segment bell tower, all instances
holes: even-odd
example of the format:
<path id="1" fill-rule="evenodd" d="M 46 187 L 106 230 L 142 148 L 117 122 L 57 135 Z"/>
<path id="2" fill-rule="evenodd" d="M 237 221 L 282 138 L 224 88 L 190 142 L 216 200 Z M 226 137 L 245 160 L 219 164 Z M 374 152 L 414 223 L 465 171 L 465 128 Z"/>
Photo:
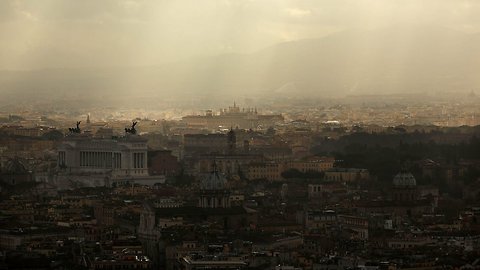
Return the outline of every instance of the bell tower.
<path id="1" fill-rule="evenodd" d="M 228 143 L 228 154 L 234 154 L 236 150 L 236 135 L 233 129 L 234 128 L 231 128 L 227 135 Z"/>

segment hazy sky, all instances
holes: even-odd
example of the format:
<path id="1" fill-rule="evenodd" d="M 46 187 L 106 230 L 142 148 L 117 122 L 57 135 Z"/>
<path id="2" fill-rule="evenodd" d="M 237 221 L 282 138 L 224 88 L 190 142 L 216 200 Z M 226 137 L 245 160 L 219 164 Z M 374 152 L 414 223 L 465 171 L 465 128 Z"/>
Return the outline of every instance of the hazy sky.
<path id="1" fill-rule="evenodd" d="M 474 0 L 293 0 L 170 0 L 143 1 L 139 0 L 0 0 L 0 69 L 34 69 L 50 67 L 80 67 L 154 65 L 166 62 L 183 60 L 193 57 L 235 52 L 244 53 L 252 52 L 276 43 L 300 39 L 321 37 L 333 32 L 351 28 L 373 28 L 386 27 L 393 24 L 426 24 L 439 25 L 467 32 L 480 32 L 480 1 Z"/>

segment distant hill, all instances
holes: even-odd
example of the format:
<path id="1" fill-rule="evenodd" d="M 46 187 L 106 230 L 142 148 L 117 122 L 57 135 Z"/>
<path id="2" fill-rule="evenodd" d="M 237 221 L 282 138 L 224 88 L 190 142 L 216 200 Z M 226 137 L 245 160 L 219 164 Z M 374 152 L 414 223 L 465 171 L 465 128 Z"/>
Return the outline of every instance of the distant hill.
<path id="1" fill-rule="evenodd" d="M 339 32 L 320 39 L 313 39 L 282 43 L 251 54 L 230 54 L 150 67 L 72 69 L 51 69 L 19 72 L 7 71 L 0 72 L 0 98 L 23 99 L 45 97 L 82 97 L 89 96 L 93 99 L 103 96 L 149 96 L 185 98 L 206 97 L 216 95 L 230 95 L 254 93 L 258 95 L 317 95 L 378 94 L 408 92 L 462 91 L 477 90 L 480 86 L 480 35 L 468 34 L 439 27 L 397 26 L 372 31 L 354 30 Z"/>

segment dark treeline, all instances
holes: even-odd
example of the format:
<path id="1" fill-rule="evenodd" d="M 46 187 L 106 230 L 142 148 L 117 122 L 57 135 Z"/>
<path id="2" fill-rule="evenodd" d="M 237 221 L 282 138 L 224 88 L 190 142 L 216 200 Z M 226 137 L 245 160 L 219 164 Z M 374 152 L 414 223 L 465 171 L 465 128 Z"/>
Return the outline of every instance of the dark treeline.
<path id="1" fill-rule="evenodd" d="M 320 172 L 312 171 L 302 172 L 297 169 L 290 169 L 285 171 L 281 174 L 283 178 L 288 179 L 322 179 L 324 176 L 324 172 Z"/>
<path id="2" fill-rule="evenodd" d="M 430 127 L 428 132 L 423 131 L 421 127 L 417 129 L 400 127 L 390 128 L 384 133 L 372 133 L 358 132 L 343 136 L 336 140 L 330 140 L 327 138 L 319 136 L 314 138 L 318 145 L 313 150 L 320 151 L 332 151 L 336 149 L 341 149 L 349 145 L 358 143 L 370 146 L 387 146 L 392 147 L 396 146 L 401 142 L 409 144 L 417 143 L 419 142 L 428 143 L 432 141 L 437 142 L 441 142 L 445 144 L 457 144 L 461 142 L 467 142 L 474 136 L 480 137 L 480 126 L 471 127 L 466 126 L 450 128 L 440 127 Z"/>
<path id="3" fill-rule="evenodd" d="M 366 168 L 381 181 L 390 181 L 392 178 L 400 169 L 405 168 L 411 171 L 417 177 L 417 180 L 430 182 L 430 179 L 423 179 L 417 166 L 419 161 L 430 158 L 444 167 L 457 165 L 462 160 L 480 160 L 480 137 L 474 134 L 467 137 L 468 139 L 455 143 L 435 142 L 432 138 L 432 133 L 386 134 L 369 134 L 363 133 L 345 136 L 337 140 L 321 139 L 318 143 L 312 150 L 315 154 L 332 155 L 338 160 L 338 166 L 345 167 Z M 475 180 L 479 173 L 477 168 L 471 167 L 463 180 L 466 182 Z"/>

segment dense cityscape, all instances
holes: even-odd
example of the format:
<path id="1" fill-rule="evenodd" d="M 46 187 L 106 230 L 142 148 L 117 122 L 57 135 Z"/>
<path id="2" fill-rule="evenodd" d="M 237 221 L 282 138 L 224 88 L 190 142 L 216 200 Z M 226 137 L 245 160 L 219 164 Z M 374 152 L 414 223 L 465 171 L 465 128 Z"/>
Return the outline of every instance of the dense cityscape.
<path id="1" fill-rule="evenodd" d="M 0 270 L 352 270 L 480 270 L 480 0 L 4 0 L 0 2 Z"/>
<path id="2" fill-rule="evenodd" d="M 478 99 L 472 91 L 466 103 L 444 103 L 420 106 L 397 103 L 403 110 L 389 110 L 384 107 L 344 104 L 279 111 L 279 106 L 269 108 L 243 107 L 235 102 L 226 108 L 216 109 L 169 119 L 151 119 L 139 117 L 99 120 L 99 112 L 84 112 L 71 119 L 61 112 L 40 115 L 26 111 L 14 114 L 5 112 L 0 121 L 1 189 L 0 236 L 1 264 L 4 269 L 330 269 L 473 269 L 480 265 L 480 130 L 478 124 Z M 447 107 L 449 125 L 440 125 L 437 117 Z"/>

